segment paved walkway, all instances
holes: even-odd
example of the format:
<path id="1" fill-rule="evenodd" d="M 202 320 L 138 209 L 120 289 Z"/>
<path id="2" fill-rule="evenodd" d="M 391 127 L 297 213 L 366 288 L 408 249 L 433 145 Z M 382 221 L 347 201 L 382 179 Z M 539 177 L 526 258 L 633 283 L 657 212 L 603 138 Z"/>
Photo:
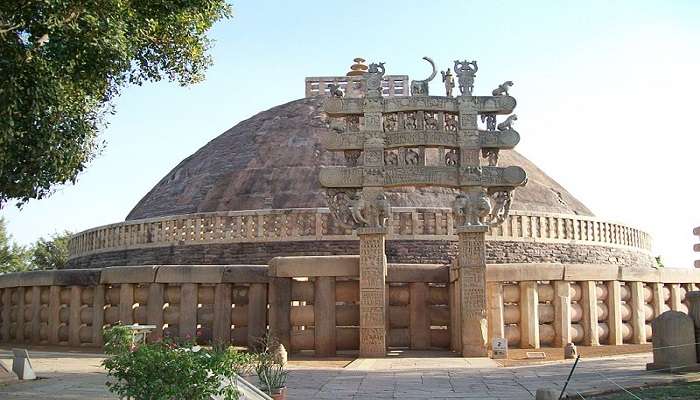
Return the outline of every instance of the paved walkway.
<path id="1" fill-rule="evenodd" d="M 436 357 L 431 353 L 408 353 L 396 358 L 355 360 L 344 368 L 322 368 L 292 366 L 288 383 L 288 399 L 332 399 L 336 400 L 411 399 L 533 399 L 536 389 L 546 387 L 561 389 L 573 362 L 555 362 L 538 365 L 503 368 L 491 359 L 466 359 L 455 357 Z M 104 388 L 105 376 L 99 365 L 103 357 L 97 354 L 32 352 L 31 356 L 38 375 L 45 378 L 32 382 L 18 383 L 0 387 L 0 399 L 17 400 L 60 399 L 90 400 L 97 399 L 115 399 Z M 610 358 L 590 358 L 581 360 L 567 392 L 571 394 L 617 389 L 616 384 L 627 387 L 670 382 L 683 377 L 679 375 L 646 372 L 643 367 L 652 359 L 650 354 L 621 356 Z M 0 358 L 10 367 L 9 352 L 0 351 Z"/>

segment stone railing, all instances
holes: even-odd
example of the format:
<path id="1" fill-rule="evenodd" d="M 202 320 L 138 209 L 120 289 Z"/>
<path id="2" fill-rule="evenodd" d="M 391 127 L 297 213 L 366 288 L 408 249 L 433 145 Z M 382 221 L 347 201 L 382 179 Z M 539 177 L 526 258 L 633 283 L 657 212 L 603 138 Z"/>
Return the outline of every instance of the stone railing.
<path id="1" fill-rule="evenodd" d="M 204 268 L 197 266 L 165 266 L 161 267 L 113 267 L 102 269 L 91 269 L 30 272 L 0 275 L 1 304 L 0 335 L 3 342 L 80 346 L 102 346 L 102 328 L 118 323 L 131 324 L 151 324 L 157 327 L 150 335 L 150 340 L 156 340 L 165 335 L 186 338 L 197 338 L 204 342 L 219 342 L 245 346 L 255 343 L 267 331 L 267 266 L 208 266 Z"/>
<path id="2" fill-rule="evenodd" d="M 156 340 L 164 335 L 186 338 L 195 337 L 202 343 L 230 343 L 242 346 L 253 345 L 268 330 L 292 351 L 312 350 L 321 355 L 331 355 L 340 350 L 357 350 L 359 346 L 359 256 L 322 256 L 318 257 L 282 257 L 273 259 L 269 266 L 157 266 L 29 272 L 0 275 L 0 342 L 5 343 L 24 343 L 69 346 L 102 346 L 102 328 L 121 322 L 157 325 L 149 338 Z M 592 346 L 648 342 L 652 335 L 650 321 L 668 309 L 687 312 L 686 292 L 696 290 L 700 280 L 700 270 L 625 268 L 610 265 L 543 264 L 489 264 L 486 271 L 489 330 L 489 338 L 506 337 L 513 348 L 559 347 L 568 342 Z M 388 317 L 387 342 L 390 347 L 418 349 L 451 349 L 460 352 L 460 309 L 455 284 L 458 272 L 446 265 L 388 264 L 386 293 Z"/>
<path id="3" fill-rule="evenodd" d="M 487 285 L 490 337 L 506 337 L 510 345 L 522 348 L 537 348 L 541 346 L 563 347 L 568 342 L 586 345 L 619 345 L 625 343 L 641 344 L 649 341 L 653 334 L 650 322 L 666 310 L 673 310 L 688 313 L 687 292 L 697 290 L 700 282 L 700 271 L 689 269 L 659 269 L 621 268 L 608 265 L 516 264 L 488 265 L 487 272 Z"/>
<path id="4" fill-rule="evenodd" d="M 700 227 L 696 227 L 693 231 L 694 235 L 698 236 L 698 241 L 700 242 Z M 700 253 L 700 243 L 697 243 L 695 244 L 694 245 L 694 250 L 699 253 Z M 700 268 L 700 259 L 699 259 L 694 262 L 695 268 Z"/>
<path id="5" fill-rule="evenodd" d="M 337 224 L 327 208 L 263 210 L 190 214 L 129 221 L 98 227 L 81 232 L 72 237 L 70 243 L 70 259 L 103 252 L 168 246 L 219 243 L 358 240 L 352 231 Z M 487 233 L 487 241 L 514 241 L 597 245 L 628 248 L 648 252 L 651 246 L 651 238 L 647 233 L 631 227 L 590 217 L 560 214 L 513 211 L 505 223 Z M 393 211 L 393 219 L 387 236 L 387 240 L 456 240 L 451 210 L 447 208 L 417 208 L 395 207 Z"/>
<path id="6" fill-rule="evenodd" d="M 330 96 L 328 85 L 331 84 L 339 85 L 341 89 L 345 92 L 348 83 L 353 81 L 358 82 L 362 80 L 362 76 L 330 76 L 326 77 L 309 77 L 305 78 L 305 97 L 326 96 Z M 383 77 L 382 84 L 383 95 L 390 97 L 401 96 L 409 96 L 409 77 L 406 75 L 387 75 Z"/>
<path id="7" fill-rule="evenodd" d="M 360 321 L 359 256 L 321 256 L 317 257 L 277 257 L 270 262 L 270 331 L 293 351 L 312 350 L 321 355 L 335 355 L 337 350 L 358 350 Z M 448 287 L 449 267 L 442 265 L 389 264 L 387 278 L 387 343 L 389 347 L 419 349 L 450 349 L 450 319 Z"/>

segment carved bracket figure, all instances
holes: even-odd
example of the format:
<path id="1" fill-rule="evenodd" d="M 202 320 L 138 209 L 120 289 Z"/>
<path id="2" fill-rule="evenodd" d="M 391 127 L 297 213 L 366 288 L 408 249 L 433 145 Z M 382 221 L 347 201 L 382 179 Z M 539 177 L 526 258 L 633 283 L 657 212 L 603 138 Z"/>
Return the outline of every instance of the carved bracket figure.
<path id="1" fill-rule="evenodd" d="M 477 192 L 460 193 L 456 198 L 453 204 L 453 215 L 458 226 L 487 226 L 484 222 L 485 218 L 491 213 L 491 204 L 488 197 L 485 192 L 481 191 Z"/>
<path id="2" fill-rule="evenodd" d="M 345 95 L 341 89 L 340 85 L 334 84 L 329 84 L 328 86 L 330 93 L 331 97 L 341 98 Z"/>
<path id="3" fill-rule="evenodd" d="M 391 218 L 391 207 L 389 201 L 384 193 L 380 193 L 373 199 L 367 200 L 363 194 L 356 189 L 346 189 L 342 190 L 334 189 L 328 189 L 326 192 L 330 213 L 340 225 L 346 228 L 354 229 L 362 227 L 386 228 Z"/>
<path id="4" fill-rule="evenodd" d="M 429 96 L 429 82 L 433 80 L 437 73 L 436 69 L 435 64 L 431 58 L 427 57 L 423 57 L 423 59 L 430 63 L 432 68 L 432 72 L 430 76 L 424 80 L 412 80 L 411 83 L 410 90 L 412 96 Z"/>
<path id="5" fill-rule="evenodd" d="M 513 188 L 493 192 L 491 196 L 493 202 L 493 206 L 488 216 L 488 222 L 489 226 L 496 226 L 501 224 L 508 218 L 513 196 Z"/>
<path id="6" fill-rule="evenodd" d="M 482 157 L 486 158 L 488 162 L 488 166 L 496 166 L 498 165 L 499 155 L 499 149 L 497 148 L 483 148 L 482 151 Z"/>
<path id="7" fill-rule="evenodd" d="M 441 71 L 442 78 L 442 82 L 443 82 L 445 86 L 446 96 L 448 97 L 452 97 L 452 93 L 453 89 L 455 86 L 454 77 L 449 67 L 446 71 Z"/>
<path id="8" fill-rule="evenodd" d="M 460 91 L 462 95 L 467 95 L 471 96 L 473 91 L 475 74 L 478 70 L 477 61 L 470 61 L 462 60 L 464 61 L 454 60 L 454 71 L 458 78 L 458 82 Z"/>
<path id="9" fill-rule="evenodd" d="M 513 81 L 505 81 L 505 82 L 492 91 L 492 95 L 495 96 L 509 96 L 509 92 L 507 91 L 514 85 Z"/>
<path id="10" fill-rule="evenodd" d="M 340 225 L 346 228 L 354 228 L 356 224 L 352 210 L 353 198 L 356 197 L 356 190 L 352 189 L 345 190 L 327 189 L 326 193 L 329 209 L 331 214 Z"/>
<path id="11" fill-rule="evenodd" d="M 516 114 L 513 114 L 509 116 L 505 120 L 497 125 L 497 129 L 500 131 L 504 131 L 513 129 L 513 123 L 518 119 Z"/>
<path id="12" fill-rule="evenodd" d="M 481 114 L 480 116 L 482 123 L 485 123 L 488 131 L 495 131 L 496 129 L 496 122 L 497 122 L 495 114 Z"/>

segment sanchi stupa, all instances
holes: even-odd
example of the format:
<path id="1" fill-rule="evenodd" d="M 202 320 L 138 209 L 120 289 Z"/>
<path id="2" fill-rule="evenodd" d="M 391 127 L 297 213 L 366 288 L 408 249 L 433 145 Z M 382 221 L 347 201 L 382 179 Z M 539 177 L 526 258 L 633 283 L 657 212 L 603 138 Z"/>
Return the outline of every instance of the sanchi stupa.
<path id="1" fill-rule="evenodd" d="M 686 293 L 700 284 L 700 275 L 694 270 L 655 269 L 650 236 L 633 227 L 597 218 L 587 207 L 525 157 L 512 149 L 521 137 L 512 129 L 515 87 L 508 80 L 487 96 L 472 95 L 477 62 L 454 62 L 460 94 L 451 92 L 456 85 L 451 70 L 443 71 L 444 96 L 429 95 L 429 83 L 436 75 L 435 63 L 426 57 L 434 69 L 428 80 L 411 80 L 405 75 L 384 75 L 384 63 L 367 65 L 357 58 L 347 75 L 305 78 L 305 97 L 262 112 L 234 126 L 179 163 L 147 193 L 122 222 L 81 231 L 71 239 L 68 269 L 0 275 L 0 336 L 1 342 L 102 347 L 102 328 L 119 323 L 156 325 L 150 337 L 196 337 L 199 341 L 251 346 L 268 331 L 292 352 L 310 351 L 323 356 L 345 351 L 380 357 L 388 348 L 441 349 L 482 356 L 493 339 L 505 337 L 510 346 L 523 348 L 562 347 L 568 343 L 595 346 L 648 343 L 652 335 L 650 321 L 667 309 L 687 311 Z M 483 213 L 476 204 L 488 205 Z"/>

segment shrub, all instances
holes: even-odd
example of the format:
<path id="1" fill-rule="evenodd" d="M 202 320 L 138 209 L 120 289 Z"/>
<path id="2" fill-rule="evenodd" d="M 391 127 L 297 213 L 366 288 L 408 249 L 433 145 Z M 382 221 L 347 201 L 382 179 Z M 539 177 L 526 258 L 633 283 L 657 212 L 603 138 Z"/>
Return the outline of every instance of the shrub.
<path id="1" fill-rule="evenodd" d="M 190 342 L 178 343 L 168 340 L 160 342 L 143 344 L 131 349 L 131 338 L 125 341 L 124 329 L 128 332 L 127 328 L 118 326 L 111 329 L 105 333 L 105 349 L 109 356 L 103 363 L 111 379 L 107 384 L 109 391 L 122 398 L 131 398 L 137 400 L 208 400 L 211 396 L 218 395 L 227 400 L 238 399 L 238 391 L 231 385 L 221 385 L 232 380 L 235 374 L 244 370 L 250 363 L 250 356 L 236 351 L 233 347 L 212 349 L 207 349 Z"/>

